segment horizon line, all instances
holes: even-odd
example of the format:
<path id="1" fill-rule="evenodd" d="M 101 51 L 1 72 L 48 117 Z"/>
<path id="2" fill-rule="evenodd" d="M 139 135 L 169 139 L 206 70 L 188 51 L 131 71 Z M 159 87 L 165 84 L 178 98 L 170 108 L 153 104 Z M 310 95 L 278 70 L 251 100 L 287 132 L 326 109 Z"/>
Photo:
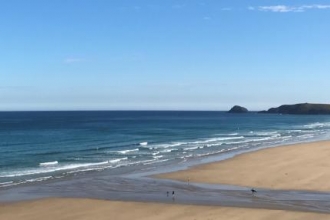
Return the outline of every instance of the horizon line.
<path id="1" fill-rule="evenodd" d="M 227 112 L 231 109 L 227 110 L 206 110 L 208 109 L 203 110 L 183 109 L 166 109 L 162 110 L 158 109 L 133 109 L 121 109 L 117 110 L 113 109 L 106 110 L 102 109 L 92 109 L 94 110 L 88 109 L 67 110 L 63 109 L 65 110 L 0 110 L 0 114 L 2 112 L 94 112 L 119 111 L 123 111 L 130 112 L 134 111 L 139 112 L 137 111 L 144 112 L 152 112 L 150 111 L 159 112 Z M 248 110 L 248 112 L 246 113 L 253 112 L 264 111 L 262 110 Z"/>

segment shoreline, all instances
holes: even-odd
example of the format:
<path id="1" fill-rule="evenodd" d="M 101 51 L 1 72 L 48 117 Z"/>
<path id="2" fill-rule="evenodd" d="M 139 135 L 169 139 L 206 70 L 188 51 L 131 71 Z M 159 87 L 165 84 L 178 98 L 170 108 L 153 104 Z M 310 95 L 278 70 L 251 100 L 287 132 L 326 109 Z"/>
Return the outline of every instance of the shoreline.
<path id="1" fill-rule="evenodd" d="M 162 178 L 161 176 L 164 174 L 174 173 L 188 170 L 193 168 L 202 166 L 210 164 L 218 163 L 230 160 L 239 156 L 247 154 L 252 154 L 256 152 L 276 148 L 290 147 L 290 146 L 310 144 L 325 142 L 330 142 L 330 137 L 322 137 L 322 138 L 307 140 L 298 142 L 296 141 L 288 142 L 281 144 L 271 144 L 254 148 L 245 148 L 232 151 L 224 152 L 219 152 L 214 154 L 206 155 L 194 158 L 189 158 L 185 161 L 178 162 L 177 164 L 165 164 L 162 166 L 152 169 L 145 169 L 149 171 L 145 171 L 136 173 L 131 173 L 127 172 L 124 176 L 133 177 L 147 177 L 165 179 L 169 179 L 178 180 L 180 179 L 172 178 Z M 184 178 L 179 180 L 184 182 Z"/>
<path id="2" fill-rule="evenodd" d="M 150 168 L 140 170 L 136 173 L 134 171 L 131 167 L 121 167 L 124 169 L 120 171 L 116 169 L 108 169 L 100 170 L 106 175 L 110 175 L 130 177 L 137 178 L 152 177 L 164 179 L 170 179 L 182 181 L 186 181 L 183 179 L 162 177 L 163 175 L 167 175 L 170 173 L 182 172 L 193 168 L 202 166 L 210 164 L 220 163 L 221 162 L 230 160 L 239 156 L 252 153 L 274 148 L 279 148 L 292 146 L 297 145 L 306 144 L 310 144 L 330 141 L 330 139 L 326 139 L 324 137 L 320 139 L 308 140 L 301 142 L 288 142 L 283 145 L 275 144 L 246 149 L 239 149 L 236 151 L 231 151 L 212 154 L 210 155 L 206 155 L 194 158 L 189 158 L 185 161 L 177 161 L 173 164 L 165 163 L 164 166 L 157 166 Z M 97 176 L 98 172 L 83 172 L 79 173 L 78 171 L 77 175 L 69 176 L 58 178 L 53 178 L 42 181 L 35 181 L 20 183 L 16 183 L 10 186 L 0 187 L 0 192 L 5 190 L 12 189 L 29 186 L 41 185 L 50 183 L 70 180 L 74 180 L 76 178 L 83 178 L 86 176 Z"/>
<path id="3" fill-rule="evenodd" d="M 0 185 L 0 192 L 9 188 L 28 186 L 36 184 L 41 184 L 56 181 L 66 181 L 66 179 L 77 178 L 83 177 L 85 175 L 94 175 L 102 171 L 106 175 L 121 175 L 137 177 L 151 176 L 157 174 L 173 172 L 189 169 L 192 167 L 230 159 L 239 155 L 259 151 L 265 149 L 303 143 L 313 143 L 330 139 L 330 135 L 326 135 L 322 134 L 317 137 L 307 139 L 298 141 L 299 140 L 294 140 L 284 141 L 281 143 L 276 142 L 272 143 L 265 143 L 251 147 L 236 147 L 225 150 L 221 149 L 220 151 L 202 154 L 196 156 L 175 158 L 171 160 L 160 161 L 160 163 L 155 163 L 149 167 L 144 166 L 147 164 L 138 164 L 139 168 L 135 166 L 120 166 L 114 169 L 110 168 L 98 167 L 90 169 L 79 171 L 74 170 L 57 176 L 57 173 L 44 176 L 40 176 L 38 175 L 22 181 L 18 181 L 9 179 L 7 184 Z"/>
<path id="4" fill-rule="evenodd" d="M 154 175 L 152 177 L 157 178 L 178 180 L 184 182 L 194 182 L 216 184 L 222 184 L 246 187 L 255 187 L 271 189 L 292 190 L 330 191 L 330 185 L 310 184 L 313 174 L 317 176 L 314 178 L 316 182 L 321 183 L 330 181 L 330 172 L 325 169 L 330 166 L 330 161 L 327 163 L 327 157 L 330 156 L 330 140 L 322 140 L 320 141 L 306 142 L 295 144 L 291 144 L 264 148 L 249 152 L 238 154 L 228 159 L 189 167 L 189 169 Z M 297 175 L 279 184 L 271 184 L 270 182 L 279 177 L 279 181 L 283 180 L 283 176 L 278 176 L 269 180 L 269 177 L 274 176 L 280 174 L 284 174 L 288 178 L 292 173 Z M 294 180 L 303 180 L 307 176 L 311 179 L 299 184 L 288 184 L 294 182 Z M 241 183 L 240 179 L 244 179 L 244 183 Z M 266 177 L 269 181 L 265 182 Z M 268 171 L 264 169 L 269 168 Z M 322 172 L 321 175 L 317 173 Z M 252 177 L 253 180 L 249 181 Z M 263 175 L 265 178 L 261 178 Z"/>
<path id="5" fill-rule="evenodd" d="M 17 220 L 22 218 L 23 213 L 37 220 L 46 218 L 51 213 L 51 219 L 90 219 L 94 216 L 101 220 L 107 219 L 112 212 L 118 212 L 117 220 L 130 219 L 136 216 L 125 213 L 124 209 L 134 209 L 138 219 L 167 219 L 171 218 L 188 219 L 194 217 L 205 220 L 205 216 L 197 213 L 205 213 L 216 220 L 229 219 L 291 219 L 295 218 L 304 219 L 330 219 L 330 214 L 321 214 L 329 211 L 330 205 L 330 193 L 326 193 L 330 188 L 326 183 L 330 181 L 330 172 L 326 172 L 330 164 L 327 159 L 330 155 L 330 142 L 328 140 L 264 148 L 250 152 L 240 154 L 225 160 L 193 166 L 186 169 L 170 173 L 154 175 L 150 177 L 126 179 L 120 178 L 108 186 L 111 175 L 97 180 L 91 179 L 83 179 L 78 182 L 74 179 L 66 182 L 48 183 L 33 186 L 21 187 L 21 191 L 9 190 L 8 196 L 12 192 L 16 192 L 16 196 L 29 195 L 47 195 L 43 197 L 30 198 L 30 201 L 0 202 L 0 219 Z M 174 202 L 165 196 L 165 192 L 158 192 L 163 189 L 168 190 L 175 189 L 178 199 Z M 259 192 L 253 197 L 247 187 L 255 187 Z M 70 189 L 82 186 L 86 188 L 79 188 L 80 192 L 71 192 Z M 4 191 L 0 191 L 0 197 L 5 196 Z M 248 171 L 255 168 L 259 168 L 252 173 Z M 74 206 L 73 211 L 65 206 Z M 312 170 L 311 175 L 303 175 Z M 199 210 L 192 214 L 190 210 Z M 116 192 L 123 189 L 127 192 Z M 288 170 L 290 175 L 284 175 Z M 19 214 L 14 210 L 20 209 Z M 266 185 L 273 181 L 273 185 Z M 53 209 L 58 206 L 58 210 Z M 114 188 L 113 184 L 117 184 Z"/>

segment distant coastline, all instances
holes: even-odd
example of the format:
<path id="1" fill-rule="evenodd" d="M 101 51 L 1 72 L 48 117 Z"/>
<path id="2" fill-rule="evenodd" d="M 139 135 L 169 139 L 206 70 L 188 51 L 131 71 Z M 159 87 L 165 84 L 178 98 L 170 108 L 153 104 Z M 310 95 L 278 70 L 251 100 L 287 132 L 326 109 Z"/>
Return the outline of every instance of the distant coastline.
<path id="1" fill-rule="evenodd" d="M 265 111 L 260 111 L 259 113 L 279 114 L 288 114 L 307 115 L 330 115 L 330 104 L 319 104 L 303 103 L 299 103 L 301 104 L 282 105 L 278 107 L 274 108 L 270 108 L 269 110 Z"/>
<path id="2" fill-rule="evenodd" d="M 330 115 L 330 104 L 318 104 L 304 103 L 300 103 L 298 104 L 292 104 L 282 105 L 278 107 L 273 107 L 267 110 L 259 111 L 256 113 L 269 114 L 282 114 L 303 115 Z M 247 108 L 238 105 L 234 105 L 228 112 L 229 113 L 247 113 L 249 112 Z"/>

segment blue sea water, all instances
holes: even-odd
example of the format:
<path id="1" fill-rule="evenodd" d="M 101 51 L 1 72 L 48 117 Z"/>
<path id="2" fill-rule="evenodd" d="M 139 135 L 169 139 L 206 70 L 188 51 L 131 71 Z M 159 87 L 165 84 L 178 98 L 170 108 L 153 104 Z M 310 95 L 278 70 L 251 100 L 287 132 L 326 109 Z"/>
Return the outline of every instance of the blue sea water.
<path id="1" fill-rule="evenodd" d="M 277 115 L 250 113 L 246 114 L 231 114 L 223 112 L 163 111 L 81 111 L 73 112 L 0 112 L 0 187 L 4 187 L 52 179 L 63 178 L 81 173 L 115 169 L 119 170 L 124 167 L 144 167 L 159 165 L 166 163 L 183 163 L 187 160 L 221 154 L 225 154 L 263 147 L 299 142 L 328 139 L 330 135 L 330 116 L 314 115 Z"/>

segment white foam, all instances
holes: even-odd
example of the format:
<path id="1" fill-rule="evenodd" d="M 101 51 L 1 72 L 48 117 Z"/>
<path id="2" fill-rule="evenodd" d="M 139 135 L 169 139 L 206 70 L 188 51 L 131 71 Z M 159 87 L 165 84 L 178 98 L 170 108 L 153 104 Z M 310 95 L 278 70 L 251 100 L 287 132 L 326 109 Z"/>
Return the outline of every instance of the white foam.
<path id="1" fill-rule="evenodd" d="M 53 178 L 52 176 L 49 176 L 45 177 L 41 177 L 33 179 L 26 180 L 26 182 L 38 182 Z"/>
<path id="2" fill-rule="evenodd" d="M 213 142 L 222 141 L 233 140 L 244 139 L 244 136 L 240 136 L 236 137 L 222 137 L 214 138 L 203 140 L 191 142 L 193 144 L 204 144 Z"/>
<path id="3" fill-rule="evenodd" d="M 286 136 L 283 136 L 280 138 L 286 140 L 292 138 L 292 136 L 290 135 Z"/>
<path id="4" fill-rule="evenodd" d="M 310 124 L 304 125 L 305 128 L 310 129 L 319 128 L 328 127 L 330 126 L 330 122 L 323 123 L 317 122 L 316 123 L 312 123 Z"/>
<path id="5" fill-rule="evenodd" d="M 202 145 L 204 146 L 196 146 L 184 148 L 185 150 L 201 148 L 205 147 L 209 147 L 207 146 L 212 143 L 217 142 L 216 145 L 220 145 L 223 144 L 219 141 L 224 141 L 235 140 L 244 139 L 244 136 L 240 136 L 234 137 L 232 137 L 238 133 L 235 133 L 231 134 L 226 134 L 230 136 L 228 137 L 219 137 L 201 140 L 194 141 L 188 142 L 177 142 L 166 144 L 159 144 L 155 146 L 152 148 L 150 149 L 168 148 L 172 148 L 171 151 L 167 151 L 165 150 L 160 152 L 170 152 L 174 150 L 178 150 L 179 149 L 173 147 L 177 147 L 185 145 L 197 145 L 197 144 Z"/>
<path id="6" fill-rule="evenodd" d="M 0 188 L 4 188 L 5 187 L 18 185 L 26 182 L 21 182 L 13 183 L 14 182 L 11 183 L 0 185 Z"/>
<path id="7" fill-rule="evenodd" d="M 287 130 L 288 133 L 303 132 L 302 130 L 298 129 L 293 129 L 291 130 Z"/>
<path id="8" fill-rule="evenodd" d="M 276 131 L 270 131 L 268 132 L 258 132 L 254 133 L 254 135 L 261 136 L 271 136 L 278 135 L 278 132 Z"/>
<path id="9" fill-rule="evenodd" d="M 95 168 L 97 169 L 93 168 L 88 168 L 90 169 L 77 170 L 66 172 L 68 174 L 76 173 L 80 172 L 95 171 L 99 171 L 104 169 L 102 168 Z"/>
<path id="10" fill-rule="evenodd" d="M 7 182 L 0 182 L 0 185 L 6 185 L 14 183 L 12 182 L 14 181 L 9 181 Z"/>
<path id="11" fill-rule="evenodd" d="M 228 142 L 225 144 L 240 144 L 252 142 L 252 140 L 244 140 L 242 141 L 236 141 Z"/>
<path id="12" fill-rule="evenodd" d="M 314 138 L 314 135 L 312 134 L 307 134 L 298 136 L 297 137 L 301 139 L 305 139 Z"/>
<path id="13" fill-rule="evenodd" d="M 58 164 L 58 161 L 51 161 L 53 162 L 49 162 L 39 163 L 39 166 L 53 166 Z"/>
<path id="14" fill-rule="evenodd" d="M 208 147 L 206 148 L 216 146 L 220 146 L 223 144 L 221 143 L 215 143 L 213 144 L 208 144 L 203 146 L 203 148 Z"/>
<path id="15" fill-rule="evenodd" d="M 141 146 L 147 146 L 148 144 L 148 142 L 142 142 L 138 144 Z"/>
<path id="16" fill-rule="evenodd" d="M 138 151 L 140 150 L 137 148 L 136 149 L 126 150 L 119 151 L 117 152 L 121 154 L 125 154 Z"/>
<path id="17" fill-rule="evenodd" d="M 40 166 L 40 168 L 32 169 L 28 169 L 16 171 L 8 172 L 4 172 L 0 174 L 0 177 L 6 178 L 9 177 L 15 177 L 31 175 L 38 174 L 48 173 L 52 172 L 68 170 L 72 170 L 87 167 L 95 166 L 100 166 L 105 165 L 110 163 L 114 163 L 118 162 L 122 160 L 126 160 L 128 158 L 126 157 L 124 158 L 116 159 L 112 160 L 94 163 L 71 164 L 63 164 L 60 166 Z"/>
<path id="18" fill-rule="evenodd" d="M 218 134 L 213 135 L 215 136 L 236 136 L 240 134 L 238 133 L 220 133 Z"/>
<path id="19" fill-rule="evenodd" d="M 232 147 L 234 148 L 226 149 L 222 149 L 218 151 L 205 153 L 196 155 L 196 156 L 201 157 L 208 156 L 221 153 L 226 152 L 232 150 L 233 150 L 241 148 L 242 147 Z"/>
<path id="20" fill-rule="evenodd" d="M 120 158 L 107 161 L 110 163 L 117 163 L 123 160 L 127 160 L 128 159 L 126 156 L 125 158 Z"/>
<path id="21" fill-rule="evenodd" d="M 165 159 L 163 160 L 151 160 L 144 162 L 143 161 L 143 165 L 147 165 L 157 163 L 168 161 L 170 159 Z"/>
<path id="22" fill-rule="evenodd" d="M 193 154 L 189 154 L 181 157 L 179 158 L 184 159 L 194 157 L 194 155 Z"/>
<path id="23" fill-rule="evenodd" d="M 159 152 L 162 153 L 168 153 L 173 152 L 171 151 L 175 149 L 166 149 Z"/>
<path id="24" fill-rule="evenodd" d="M 235 146 L 237 147 L 231 147 L 233 148 L 226 149 L 227 151 L 239 149 L 241 147 Z M 222 151 L 218 151 L 221 152 L 225 151 L 225 149 L 220 150 Z"/>
<path id="25" fill-rule="evenodd" d="M 239 134 L 237 133 L 231 133 L 226 135 L 233 136 L 235 136 Z"/>
<path id="26" fill-rule="evenodd" d="M 177 147 L 183 145 L 188 144 L 188 142 L 173 142 L 175 143 L 163 144 L 159 144 L 154 147 L 156 149 L 160 148 L 164 148 Z"/>
<path id="27" fill-rule="evenodd" d="M 151 162 L 156 161 L 156 159 L 152 159 L 150 160 L 146 160 L 138 162 L 139 163 L 147 164 Z"/>
<path id="28" fill-rule="evenodd" d="M 265 137 L 263 138 L 258 138 L 250 140 L 252 142 L 257 142 L 271 140 L 277 137 Z"/>
<path id="29" fill-rule="evenodd" d="M 198 146 L 194 147 L 183 148 L 185 149 L 183 150 L 195 150 L 201 148 Z"/>
<path id="30" fill-rule="evenodd" d="M 256 138 L 246 139 L 242 141 L 236 141 L 228 142 L 225 144 L 241 144 L 255 142 L 259 142 L 273 140 L 282 138 L 280 134 L 276 134 L 272 136 L 268 136 Z"/>

